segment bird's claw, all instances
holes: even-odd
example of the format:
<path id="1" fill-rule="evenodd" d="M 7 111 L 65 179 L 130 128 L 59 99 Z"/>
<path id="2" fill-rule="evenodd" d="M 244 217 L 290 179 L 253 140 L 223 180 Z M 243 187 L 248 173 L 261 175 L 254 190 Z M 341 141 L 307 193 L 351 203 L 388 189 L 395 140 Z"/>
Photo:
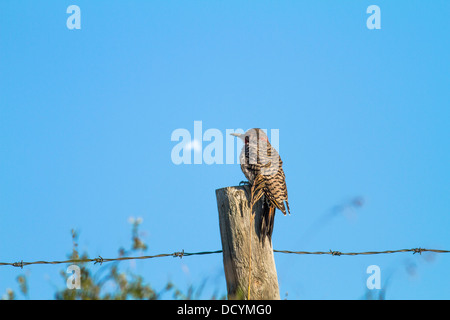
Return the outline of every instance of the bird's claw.
<path id="1" fill-rule="evenodd" d="M 250 185 L 249 181 L 241 181 L 239 184 L 239 186 L 250 186 L 251 184 Z"/>

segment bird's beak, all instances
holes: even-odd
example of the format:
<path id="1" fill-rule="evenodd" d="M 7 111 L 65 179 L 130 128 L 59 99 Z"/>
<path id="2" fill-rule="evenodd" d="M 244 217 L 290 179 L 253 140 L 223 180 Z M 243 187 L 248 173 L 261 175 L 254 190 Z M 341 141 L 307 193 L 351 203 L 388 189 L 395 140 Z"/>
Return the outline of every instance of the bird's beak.
<path id="1" fill-rule="evenodd" d="M 239 137 L 243 134 L 235 133 L 230 133 L 230 135 L 238 137 Z"/>

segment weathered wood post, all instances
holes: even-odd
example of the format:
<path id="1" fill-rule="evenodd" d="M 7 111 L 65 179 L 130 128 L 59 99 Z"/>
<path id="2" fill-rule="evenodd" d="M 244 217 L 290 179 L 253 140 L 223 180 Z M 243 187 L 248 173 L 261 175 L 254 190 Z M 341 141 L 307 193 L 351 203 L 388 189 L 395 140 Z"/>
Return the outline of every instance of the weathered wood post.
<path id="1" fill-rule="evenodd" d="M 250 187 L 246 186 L 236 186 L 217 189 L 216 194 L 219 217 L 219 221 L 223 252 L 223 260 L 227 285 L 228 299 L 247 299 L 249 280 L 250 248 L 250 241 L 252 241 L 251 257 L 250 299 L 261 300 L 273 300 L 280 299 L 277 276 L 273 252 L 272 243 L 266 238 L 263 246 L 259 239 L 261 220 L 262 202 L 260 201 L 254 205 L 255 218 L 253 222 L 250 235 L 250 222 L 251 212 L 249 207 L 250 199 Z"/>

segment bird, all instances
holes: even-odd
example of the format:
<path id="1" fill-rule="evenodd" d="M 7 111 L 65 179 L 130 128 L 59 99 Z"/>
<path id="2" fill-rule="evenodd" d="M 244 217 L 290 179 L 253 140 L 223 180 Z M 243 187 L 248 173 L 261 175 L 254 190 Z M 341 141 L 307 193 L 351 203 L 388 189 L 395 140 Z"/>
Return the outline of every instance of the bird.
<path id="1" fill-rule="evenodd" d="M 264 245 L 265 236 L 271 241 L 274 224 L 275 210 L 278 209 L 285 215 L 290 212 L 285 174 L 282 167 L 283 163 L 277 151 L 271 145 L 265 132 L 259 128 L 253 128 L 242 134 L 234 133 L 230 134 L 241 139 L 244 144 L 240 156 L 240 166 L 251 187 L 250 207 L 252 210 L 254 205 L 263 195 L 264 197 L 261 224 L 261 234 L 260 239 Z"/>

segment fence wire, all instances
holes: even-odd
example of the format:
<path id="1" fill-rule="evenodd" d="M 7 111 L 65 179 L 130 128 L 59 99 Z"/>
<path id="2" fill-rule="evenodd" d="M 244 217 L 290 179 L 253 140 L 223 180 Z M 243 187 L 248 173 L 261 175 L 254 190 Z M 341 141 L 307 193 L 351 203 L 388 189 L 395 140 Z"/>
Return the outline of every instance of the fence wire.
<path id="1" fill-rule="evenodd" d="M 94 264 L 101 264 L 105 262 L 133 260 L 143 260 L 155 258 L 170 257 L 178 257 L 180 258 L 190 256 L 205 255 L 221 253 L 224 251 L 223 250 L 195 252 L 186 252 L 183 250 L 178 252 L 141 256 L 134 256 L 111 258 L 104 258 L 100 256 L 96 258 L 72 259 L 57 261 L 38 261 L 26 262 L 22 260 L 19 262 L 0 262 L 0 266 L 10 266 L 23 268 L 23 266 L 45 264 L 43 265 L 54 264 L 64 264 L 87 263 L 94 262 Z M 431 249 L 419 248 L 414 248 L 410 249 L 389 250 L 379 251 L 355 252 L 343 252 L 330 250 L 328 251 L 301 251 L 279 250 L 272 250 L 276 253 L 306 255 L 313 255 L 350 256 L 365 255 L 388 254 L 411 252 L 414 254 L 423 252 L 444 253 L 450 253 L 450 250 Z"/>

